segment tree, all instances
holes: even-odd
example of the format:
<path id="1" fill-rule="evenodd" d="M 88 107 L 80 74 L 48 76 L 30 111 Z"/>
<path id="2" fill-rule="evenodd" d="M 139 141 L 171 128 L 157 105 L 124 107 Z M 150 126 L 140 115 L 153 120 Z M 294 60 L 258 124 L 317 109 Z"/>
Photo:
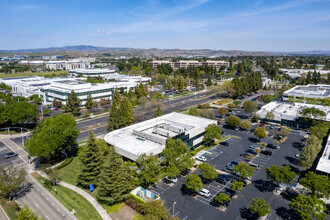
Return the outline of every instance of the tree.
<path id="1" fill-rule="evenodd" d="M 239 176 L 243 178 L 252 177 L 253 173 L 253 168 L 244 162 L 243 161 L 241 162 L 237 165 L 234 166 L 234 170 L 233 171 L 238 174 L 239 174 Z"/>
<path id="2" fill-rule="evenodd" d="M 174 178 L 180 175 L 181 172 L 180 171 L 177 166 L 173 163 L 171 164 L 167 167 L 166 166 L 166 171 L 167 175 L 171 178 Z"/>
<path id="3" fill-rule="evenodd" d="M 71 149 L 71 147 L 75 145 L 79 132 L 76 126 L 76 122 L 74 118 L 70 115 L 64 114 L 61 114 L 45 119 L 40 123 L 38 125 L 34 131 L 32 137 L 26 142 L 26 146 L 30 155 L 33 156 L 37 156 L 43 159 L 51 159 L 60 155 L 61 151 L 65 151 Z"/>
<path id="4" fill-rule="evenodd" d="M 284 136 L 288 135 L 291 131 L 292 130 L 287 127 L 282 127 L 279 133 L 280 135 Z"/>
<path id="5" fill-rule="evenodd" d="M 123 161 L 120 155 L 115 152 L 115 148 L 111 145 L 109 155 L 106 159 L 102 170 L 100 175 L 99 182 L 99 186 L 97 192 L 97 199 L 107 204 L 112 204 L 120 202 L 129 197 L 129 193 L 131 189 L 129 180 L 129 176 L 124 166 Z"/>
<path id="6" fill-rule="evenodd" d="M 29 209 L 28 205 L 25 205 L 24 208 L 22 208 L 19 212 L 17 219 L 18 220 L 39 220 L 38 215 L 38 214 L 33 212 Z"/>
<path id="7" fill-rule="evenodd" d="M 136 161 L 140 169 L 140 179 L 142 186 L 146 188 L 151 184 L 155 183 L 156 182 L 156 178 L 160 171 L 161 166 L 160 165 L 158 158 L 152 154 L 148 155 L 148 156 L 145 154 L 141 154 L 137 160 Z"/>
<path id="8" fill-rule="evenodd" d="M 326 115 L 326 113 L 325 112 L 314 107 L 310 107 L 312 108 L 306 108 L 301 111 L 300 110 L 300 114 L 304 117 L 310 118 L 315 120 L 316 119 L 321 119 L 325 117 Z"/>
<path id="9" fill-rule="evenodd" d="M 131 125 L 134 123 L 134 112 L 133 107 L 128 98 L 126 96 L 120 104 L 120 121 L 119 128 Z"/>
<path id="10" fill-rule="evenodd" d="M 313 197 L 306 196 L 302 194 L 299 194 L 298 196 L 293 199 L 289 205 L 290 207 L 291 208 L 298 212 L 300 216 L 303 220 L 311 220 L 315 218 L 319 220 L 324 219 L 325 219 L 325 215 L 324 211 L 328 210 L 327 209 L 323 201 L 318 199 L 315 196 Z"/>
<path id="11" fill-rule="evenodd" d="M 117 89 L 116 89 L 114 93 L 113 98 L 112 106 L 110 112 L 108 123 L 108 131 L 112 131 L 118 129 L 120 126 L 120 113 L 119 111 L 121 99 L 120 95 Z"/>
<path id="12" fill-rule="evenodd" d="M 161 201 L 159 200 L 153 200 L 155 201 L 150 201 L 142 204 L 139 209 L 142 215 L 143 215 L 143 219 L 156 220 L 156 219 L 161 220 L 173 220 L 178 218 L 176 218 L 171 216 L 167 208 L 163 206 Z"/>
<path id="13" fill-rule="evenodd" d="M 227 107 L 228 107 L 230 111 L 234 111 L 233 110 L 235 106 L 233 103 L 229 103 L 228 105 L 227 103 Z"/>
<path id="14" fill-rule="evenodd" d="M 7 120 L 13 125 L 15 124 L 36 123 L 38 120 L 40 114 L 39 109 L 38 109 L 36 104 L 29 103 L 25 101 L 20 101 L 18 102 L 16 101 L 9 104 L 4 105 L 4 112 L 6 115 Z"/>
<path id="15" fill-rule="evenodd" d="M 244 183 L 241 181 L 233 180 L 233 182 L 230 188 L 235 191 L 239 191 L 243 189 Z"/>
<path id="16" fill-rule="evenodd" d="M 63 104 L 62 103 L 61 101 L 56 99 L 55 97 L 53 100 L 53 103 L 52 103 L 54 107 L 61 108 Z"/>
<path id="17" fill-rule="evenodd" d="M 255 133 L 255 137 L 256 135 L 259 139 L 260 141 L 262 137 L 263 138 L 267 137 L 267 133 L 266 132 L 265 127 L 258 127 L 257 129 L 256 127 Z"/>
<path id="18" fill-rule="evenodd" d="M 247 130 L 251 128 L 252 126 L 251 122 L 248 120 L 244 120 L 246 121 L 242 121 L 240 125 L 241 128 Z"/>
<path id="19" fill-rule="evenodd" d="M 189 115 L 198 116 L 198 114 L 199 116 L 198 111 L 196 107 L 191 107 L 193 108 L 190 108 L 188 113 Z"/>
<path id="20" fill-rule="evenodd" d="M 201 178 L 196 174 L 189 174 L 185 184 L 186 188 L 194 192 L 197 192 L 201 190 L 203 186 L 203 184 Z"/>
<path id="21" fill-rule="evenodd" d="M 267 112 L 265 118 L 268 120 L 274 120 L 275 116 L 273 112 Z"/>
<path id="22" fill-rule="evenodd" d="M 220 108 L 219 107 L 218 112 L 222 117 L 229 112 L 227 108 Z"/>
<path id="23" fill-rule="evenodd" d="M 53 111 L 47 108 L 46 108 L 44 109 L 43 110 L 43 115 L 50 115 L 52 112 Z"/>
<path id="24" fill-rule="evenodd" d="M 313 172 L 309 171 L 305 176 L 305 177 L 300 180 L 300 183 L 304 186 L 308 188 L 313 196 L 324 196 L 327 198 L 329 197 L 330 193 L 330 179 L 326 176 L 324 176 L 318 175 Z"/>
<path id="25" fill-rule="evenodd" d="M 90 93 L 89 93 L 87 97 L 85 105 L 88 110 L 91 110 L 93 107 L 93 99 Z"/>
<path id="26" fill-rule="evenodd" d="M 240 100 L 234 100 L 233 103 L 234 104 L 236 109 L 239 109 L 241 107 L 242 101 Z"/>
<path id="27" fill-rule="evenodd" d="M 215 200 L 221 204 L 225 204 L 223 203 L 228 202 L 231 200 L 229 196 L 224 193 L 219 193 L 215 198 Z"/>
<path id="28" fill-rule="evenodd" d="M 70 112 L 74 115 L 78 115 L 80 110 L 81 101 L 78 97 L 76 93 L 72 90 L 68 98 L 68 101 L 66 105 L 68 112 Z"/>
<path id="29" fill-rule="evenodd" d="M 232 127 L 234 127 L 239 126 L 241 122 L 240 118 L 234 115 L 229 116 L 226 120 L 226 124 Z"/>
<path id="30" fill-rule="evenodd" d="M 262 101 L 266 104 L 272 102 L 274 100 L 274 96 L 272 95 L 265 95 L 262 97 Z"/>
<path id="31" fill-rule="evenodd" d="M 30 101 L 34 102 L 35 103 L 41 103 L 42 102 L 42 98 L 40 97 L 38 96 L 40 95 L 35 94 L 29 97 Z"/>
<path id="32" fill-rule="evenodd" d="M 306 142 L 306 146 L 304 147 L 303 148 L 299 157 L 299 161 L 302 166 L 307 169 L 311 167 L 318 154 L 322 148 L 322 141 L 317 138 L 316 136 L 312 135 L 310 135 Z"/>
<path id="33" fill-rule="evenodd" d="M 7 168 L 0 166 L 0 192 L 4 197 L 8 197 L 10 201 L 11 195 L 15 193 L 26 181 L 26 177 L 27 173 L 25 169 L 11 166 Z"/>
<path id="34" fill-rule="evenodd" d="M 215 178 L 218 174 L 215 168 L 209 164 L 207 163 L 201 163 L 203 164 L 199 164 L 198 168 L 202 173 L 202 177 L 205 179 L 210 180 L 208 181 L 215 179 Z"/>
<path id="35" fill-rule="evenodd" d="M 163 110 L 161 105 L 159 105 L 158 104 L 157 109 L 155 113 L 155 117 L 158 117 L 163 115 Z"/>
<path id="36" fill-rule="evenodd" d="M 244 111 L 251 114 L 252 113 L 257 109 L 258 105 L 258 103 L 250 100 L 248 100 L 243 103 Z"/>
<path id="37" fill-rule="evenodd" d="M 330 123 L 318 123 L 314 125 L 309 128 L 309 131 L 311 135 L 315 135 L 318 139 L 322 140 L 327 134 L 330 128 Z"/>
<path id="38" fill-rule="evenodd" d="M 221 139 L 221 128 L 219 127 L 215 124 L 211 124 L 209 125 L 205 128 L 205 132 L 203 141 L 205 142 L 214 141 L 216 139 Z"/>
<path id="39" fill-rule="evenodd" d="M 83 187 L 84 188 L 88 188 L 90 184 L 92 184 L 96 186 L 98 186 L 99 180 L 98 178 L 101 171 L 101 167 L 103 163 L 101 152 L 101 150 L 99 146 L 96 141 L 94 133 L 90 130 L 89 137 L 87 143 L 84 147 L 86 150 L 83 155 L 81 159 L 83 165 L 80 173 L 77 178 L 77 183 L 78 185 Z"/>
<path id="40" fill-rule="evenodd" d="M 270 205 L 266 203 L 266 202 L 263 198 L 259 197 L 255 199 L 252 200 L 250 208 L 252 213 L 256 214 L 258 216 L 265 216 L 270 213 Z"/>
<path id="41" fill-rule="evenodd" d="M 285 166 L 280 168 L 280 167 L 276 165 L 272 165 L 272 167 L 270 168 L 266 168 L 266 173 L 267 179 L 271 181 L 273 183 L 284 183 L 291 184 L 296 174 L 292 171 L 291 170 L 290 166 Z"/>

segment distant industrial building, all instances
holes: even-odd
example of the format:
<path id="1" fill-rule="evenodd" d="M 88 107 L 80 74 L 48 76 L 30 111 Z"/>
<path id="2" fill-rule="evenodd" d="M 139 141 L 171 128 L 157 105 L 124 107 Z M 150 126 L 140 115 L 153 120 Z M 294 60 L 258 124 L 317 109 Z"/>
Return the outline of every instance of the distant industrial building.
<path id="1" fill-rule="evenodd" d="M 157 155 L 161 153 L 165 147 L 167 138 L 180 139 L 189 146 L 188 147 L 193 149 L 201 145 L 205 132 L 205 128 L 209 125 L 217 122 L 214 120 L 188 115 L 174 112 L 172 113 L 155 118 L 113 131 L 105 135 L 104 140 L 109 144 L 115 146 L 117 152 L 125 158 L 135 161 L 142 154 L 150 154 Z"/>
<path id="2" fill-rule="evenodd" d="M 318 162 L 316 169 L 316 173 L 330 177 L 330 134 L 328 137 L 327 143 L 321 156 Z"/>
<path id="3" fill-rule="evenodd" d="M 222 66 L 229 67 L 230 63 L 226 61 L 216 60 L 209 60 L 201 62 L 200 62 L 196 60 L 182 60 L 175 62 L 173 62 L 165 60 L 160 60 L 156 61 L 156 60 L 150 63 L 152 67 L 153 68 L 157 68 L 159 65 L 164 64 L 168 64 L 175 70 L 179 69 L 180 68 L 187 68 L 190 66 L 196 66 L 194 67 L 203 66 L 207 66 L 205 65 L 216 67 L 216 68 L 218 72 L 221 67 Z"/>
<path id="4" fill-rule="evenodd" d="M 302 97 L 308 98 L 312 98 L 321 99 L 330 98 L 330 85 L 320 84 L 316 85 L 311 85 L 301 86 L 303 85 L 296 86 L 288 90 L 283 93 L 283 99 L 284 101 L 288 101 L 290 96 L 297 98 Z"/>
<path id="5" fill-rule="evenodd" d="M 308 74 L 308 72 L 312 72 L 316 71 L 317 73 L 324 74 L 328 74 L 330 71 L 330 70 L 323 70 L 307 69 L 280 69 L 280 71 L 288 75 L 292 78 L 295 79 L 295 78 L 299 78 L 300 76 Z"/>
<path id="6" fill-rule="evenodd" d="M 82 68 L 86 68 L 90 67 L 91 62 L 95 62 L 95 58 L 75 58 L 77 59 L 63 60 L 56 60 L 46 61 L 40 60 L 42 61 L 35 61 L 25 60 L 18 63 L 21 64 L 33 66 L 37 67 L 40 66 L 41 66 L 47 69 L 52 70 L 70 70 Z"/>
<path id="7" fill-rule="evenodd" d="M 307 125 L 305 120 L 304 119 L 300 114 L 300 113 L 303 109 L 308 108 L 314 107 L 326 113 L 326 116 L 322 118 L 317 119 L 319 120 L 326 121 L 330 121 L 330 107 L 328 106 L 314 105 L 310 104 L 296 103 L 276 102 L 272 102 L 263 106 L 257 113 L 260 116 L 261 120 L 265 120 L 269 121 L 283 125 L 290 126 L 296 128 L 305 128 L 309 125 Z M 271 120 L 266 118 L 266 116 L 268 112 L 272 112 L 273 113 L 275 117 Z"/>
<path id="8" fill-rule="evenodd" d="M 91 76 L 89 77 L 101 76 L 99 77 L 108 76 L 110 74 L 114 74 L 115 72 L 115 70 L 104 69 L 98 68 L 86 68 L 82 69 L 81 68 L 77 69 L 71 70 L 69 72 L 71 77 L 86 77 Z"/>

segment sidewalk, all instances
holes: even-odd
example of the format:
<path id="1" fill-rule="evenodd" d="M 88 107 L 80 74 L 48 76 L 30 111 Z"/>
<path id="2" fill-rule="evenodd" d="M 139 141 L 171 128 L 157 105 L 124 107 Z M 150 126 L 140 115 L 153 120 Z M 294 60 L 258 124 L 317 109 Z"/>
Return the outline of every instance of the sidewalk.
<path id="1" fill-rule="evenodd" d="M 23 137 L 31 135 L 31 132 L 26 132 L 22 134 L 21 133 L 15 134 L 0 134 L 0 138 L 13 138 L 20 137 L 25 136 Z"/>
<path id="2" fill-rule="evenodd" d="M 11 220 L 9 218 L 3 209 L 1 205 L 0 206 L 0 220 Z"/>
<path id="3" fill-rule="evenodd" d="M 89 194 L 85 191 L 73 185 L 69 184 L 65 182 L 59 181 L 58 184 L 68 188 L 76 192 L 82 196 L 90 202 L 94 207 L 100 215 L 104 220 L 111 220 L 110 216 L 109 216 L 104 208 Z"/>

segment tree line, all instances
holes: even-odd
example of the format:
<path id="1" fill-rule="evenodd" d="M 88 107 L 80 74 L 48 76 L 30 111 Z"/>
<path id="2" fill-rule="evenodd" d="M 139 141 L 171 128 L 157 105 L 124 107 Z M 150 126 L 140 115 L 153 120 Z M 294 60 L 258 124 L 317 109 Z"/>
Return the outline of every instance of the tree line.
<path id="1" fill-rule="evenodd" d="M 247 93 L 256 91 L 262 88 L 262 85 L 261 74 L 256 72 L 253 72 L 248 75 L 240 77 L 236 76 L 232 81 L 234 86 L 235 91 L 234 95 L 235 97 L 239 97 Z"/>

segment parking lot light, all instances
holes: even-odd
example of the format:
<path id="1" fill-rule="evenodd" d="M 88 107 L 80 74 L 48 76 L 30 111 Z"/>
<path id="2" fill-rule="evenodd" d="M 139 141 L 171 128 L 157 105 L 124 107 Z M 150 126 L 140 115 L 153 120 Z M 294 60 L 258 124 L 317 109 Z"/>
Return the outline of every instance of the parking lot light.
<path id="1" fill-rule="evenodd" d="M 173 217 L 175 213 L 175 210 L 174 212 L 176 202 L 174 200 L 173 205 L 173 215 L 172 213 Z"/>

